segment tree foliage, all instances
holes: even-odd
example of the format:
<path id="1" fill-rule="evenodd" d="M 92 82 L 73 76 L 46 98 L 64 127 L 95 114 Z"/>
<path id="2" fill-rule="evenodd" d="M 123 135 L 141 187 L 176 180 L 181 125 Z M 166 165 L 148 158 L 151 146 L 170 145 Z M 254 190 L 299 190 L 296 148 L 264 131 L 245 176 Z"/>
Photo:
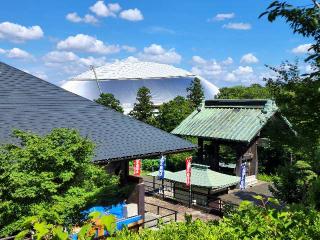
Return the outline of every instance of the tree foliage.
<path id="1" fill-rule="evenodd" d="M 247 87 L 245 86 L 237 86 L 220 88 L 217 97 L 219 99 L 268 99 L 272 98 L 272 96 L 268 88 L 264 87 L 259 84 L 251 84 L 253 85 Z"/>
<path id="2" fill-rule="evenodd" d="M 317 177 L 317 175 L 312 169 L 311 165 L 306 162 L 302 161 L 298 161 L 292 165 L 287 164 L 279 168 L 278 177 L 274 177 L 274 186 L 270 188 L 274 196 L 278 199 L 284 202 L 289 203 L 303 202 L 307 205 L 308 195 L 309 189 L 313 182 Z"/>
<path id="3" fill-rule="evenodd" d="M 27 216 L 37 216 L 50 224 L 60 224 L 67 225 L 79 221 L 80 217 L 80 210 L 97 200 L 101 194 L 112 192 L 118 182 L 117 178 L 109 176 L 103 169 L 93 164 L 92 159 L 94 152 L 94 144 L 88 139 L 81 137 L 79 133 L 75 130 L 61 129 L 54 129 L 45 136 L 41 136 L 34 134 L 17 130 L 13 133 L 17 140 L 18 144 L 12 144 L 0 146 L 0 236 L 10 235 L 20 229 Z"/>
<path id="4" fill-rule="evenodd" d="M 200 79 L 196 77 L 196 78 L 193 79 L 190 85 L 186 90 L 187 90 L 187 99 L 191 102 L 193 107 L 195 108 L 199 106 L 202 102 L 204 99 L 204 94 L 203 87 L 202 87 Z"/>
<path id="5" fill-rule="evenodd" d="M 145 240 L 149 239 L 160 240 L 182 239 L 225 240 L 252 239 L 293 239 L 319 239 L 320 235 L 320 216 L 319 212 L 299 206 L 287 208 L 282 210 L 278 210 L 267 207 L 258 207 L 251 204 L 250 202 L 244 201 L 238 210 L 232 212 L 219 221 L 208 222 L 204 222 L 200 220 L 196 220 L 192 222 L 182 223 L 182 222 L 163 225 L 159 230 L 152 230 L 148 229 L 138 233 L 132 232 L 125 230 L 117 233 L 116 239 L 123 240 Z M 276 200 L 268 199 L 276 204 Z M 262 200 L 265 205 L 266 200 Z M 261 197 L 257 198 L 262 199 Z"/>
<path id="6" fill-rule="evenodd" d="M 170 101 L 161 105 L 159 109 L 159 112 L 156 118 L 157 124 L 159 128 L 168 132 L 170 132 L 182 122 L 193 110 L 192 104 L 187 100 L 184 97 L 178 96 L 177 97 Z"/>
<path id="7" fill-rule="evenodd" d="M 124 112 L 123 109 L 120 104 L 120 101 L 114 97 L 114 95 L 110 93 L 104 93 L 100 94 L 99 98 L 95 100 L 95 102 L 109 108 L 114 109 L 114 110 L 122 113 Z"/>
<path id="8" fill-rule="evenodd" d="M 276 78 L 270 78 L 266 79 L 267 86 L 274 97 L 284 116 L 286 116 L 293 125 L 293 127 L 298 134 L 294 140 L 295 152 L 297 153 L 304 154 L 304 157 L 309 159 L 309 162 L 313 157 L 314 153 L 317 146 L 320 135 L 320 80 L 315 74 L 313 77 L 307 76 L 304 77 L 300 75 L 298 64 L 292 64 L 285 62 L 278 68 L 270 67 L 276 74 Z"/>
<path id="9" fill-rule="evenodd" d="M 142 121 L 146 123 L 152 123 L 154 119 L 153 118 L 153 114 L 154 106 L 152 101 L 151 92 L 147 87 L 142 87 L 138 89 L 136 101 L 133 110 L 128 114 L 138 120 Z"/>
<path id="10" fill-rule="evenodd" d="M 313 41 L 309 50 L 309 56 L 304 60 L 313 66 L 313 72 L 310 74 L 301 74 L 297 63 L 293 64 L 285 62 L 278 68 L 272 67 L 268 67 L 276 73 L 276 77 L 265 79 L 270 90 L 282 112 L 292 124 L 298 135 L 293 140 L 291 145 L 296 159 L 302 159 L 305 161 L 298 161 L 291 166 L 280 169 L 280 173 L 279 177 L 275 182 L 275 195 L 286 202 L 298 202 L 319 207 L 319 199 L 314 196 L 319 196 L 320 188 L 318 177 L 320 172 L 319 163 L 319 158 L 317 152 L 320 140 L 320 60 L 320 5 L 316 0 L 312 0 L 312 4 L 305 6 L 295 6 L 291 5 L 286 2 L 275 1 L 271 3 L 266 12 L 262 13 L 260 17 L 267 15 L 270 22 L 274 21 L 281 16 L 290 26 L 294 33 L 307 37 Z"/>
<path id="11" fill-rule="evenodd" d="M 320 5 L 318 1 L 312 0 L 311 5 L 303 6 L 294 6 L 286 2 L 276 1 L 271 3 L 266 11 L 259 16 L 261 17 L 267 15 L 270 22 L 274 21 L 280 17 L 285 19 L 285 20 L 290 26 L 294 33 L 304 36 L 304 37 L 313 38 L 314 42 L 311 46 L 309 50 L 310 54 L 306 59 L 307 62 L 311 62 L 317 66 L 315 73 L 319 75 L 320 73 L 319 69 L 320 65 Z"/>

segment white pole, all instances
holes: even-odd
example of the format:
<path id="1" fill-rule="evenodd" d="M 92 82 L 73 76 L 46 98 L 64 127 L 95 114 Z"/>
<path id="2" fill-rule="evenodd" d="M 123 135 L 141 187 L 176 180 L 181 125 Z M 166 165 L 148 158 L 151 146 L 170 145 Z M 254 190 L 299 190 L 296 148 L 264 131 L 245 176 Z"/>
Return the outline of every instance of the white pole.
<path id="1" fill-rule="evenodd" d="M 95 67 L 92 65 L 90 65 L 90 69 L 93 71 L 95 78 L 98 88 L 99 92 L 99 95 L 103 94 L 102 93 L 100 86 L 98 82 L 97 73 L 96 75 Z"/>

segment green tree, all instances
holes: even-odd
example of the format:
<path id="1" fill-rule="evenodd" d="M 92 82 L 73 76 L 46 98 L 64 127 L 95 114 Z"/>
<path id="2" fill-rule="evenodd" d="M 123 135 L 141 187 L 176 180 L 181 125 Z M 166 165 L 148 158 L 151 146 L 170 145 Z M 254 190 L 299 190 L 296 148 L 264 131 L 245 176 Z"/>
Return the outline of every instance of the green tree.
<path id="1" fill-rule="evenodd" d="M 293 32 L 312 39 L 314 40 L 309 50 L 309 56 L 305 60 L 306 62 L 310 62 L 316 66 L 314 74 L 320 75 L 320 69 L 319 71 L 320 64 L 320 6 L 319 2 L 315 0 L 310 0 L 312 4 L 304 6 L 294 6 L 286 2 L 276 1 L 271 3 L 266 11 L 259 16 L 261 17 L 267 15 L 270 22 L 274 21 L 279 17 L 284 19 L 289 24 L 293 31 Z"/>
<path id="2" fill-rule="evenodd" d="M 219 89 L 219 92 L 217 96 L 218 99 L 268 99 L 272 98 L 272 96 L 268 88 L 260 85 L 261 84 L 252 84 L 251 86 L 245 87 L 247 86 L 242 86 L 224 87 Z"/>
<path id="3" fill-rule="evenodd" d="M 94 152 L 94 144 L 88 139 L 81 137 L 79 133 L 75 130 L 63 129 L 55 129 L 46 135 L 42 136 L 18 130 L 15 130 L 13 134 L 17 139 L 17 144 L 9 144 L 0 147 L 0 236 L 4 236 L 15 233 L 19 230 L 28 216 L 36 216 L 49 224 L 60 224 L 65 226 L 80 221 L 80 210 L 99 200 L 102 194 L 114 192 L 117 186 L 118 180 L 116 177 L 109 176 L 102 168 L 93 164 L 92 159 Z"/>
<path id="4" fill-rule="evenodd" d="M 154 107 L 153 103 L 151 99 L 151 90 L 146 87 L 142 87 L 138 89 L 136 101 L 133 110 L 128 114 L 138 120 L 142 121 L 146 123 L 151 123 L 154 121 L 153 114 Z"/>
<path id="5" fill-rule="evenodd" d="M 157 123 L 159 128 L 168 132 L 170 132 L 184 120 L 193 110 L 192 106 L 188 100 L 181 96 L 177 96 L 177 97 L 170 101 L 161 105 L 159 109 L 159 112 L 156 118 Z"/>
<path id="6" fill-rule="evenodd" d="M 115 110 L 116 111 L 123 113 L 124 112 L 123 109 L 120 104 L 120 101 L 114 97 L 114 95 L 110 93 L 104 93 L 100 94 L 99 98 L 95 100 L 95 102 L 102 105 Z"/>
<path id="7" fill-rule="evenodd" d="M 193 79 L 189 87 L 187 87 L 187 98 L 192 104 L 194 108 L 198 107 L 202 102 L 204 99 L 204 94 L 203 87 L 202 87 L 200 79 L 196 77 L 196 78 Z"/>
<path id="8" fill-rule="evenodd" d="M 287 203 L 292 203 L 303 202 L 306 204 L 308 192 L 313 182 L 317 177 L 317 175 L 312 169 L 311 165 L 306 162 L 302 161 L 298 161 L 292 165 L 286 165 L 280 168 L 278 173 L 278 177 L 274 178 L 274 186 L 270 189 L 275 197 L 280 200 Z"/>
<path id="9" fill-rule="evenodd" d="M 297 62 L 296 64 L 292 64 L 285 62 L 278 68 L 270 67 L 276 74 L 276 78 L 271 78 L 265 79 L 267 85 L 281 110 L 282 114 L 287 117 L 292 124 L 294 129 L 298 133 L 297 137 L 293 139 L 292 146 L 295 150 L 295 152 L 310 161 L 314 158 L 314 154 L 317 146 L 320 135 L 320 82 L 317 76 L 301 76 Z"/>

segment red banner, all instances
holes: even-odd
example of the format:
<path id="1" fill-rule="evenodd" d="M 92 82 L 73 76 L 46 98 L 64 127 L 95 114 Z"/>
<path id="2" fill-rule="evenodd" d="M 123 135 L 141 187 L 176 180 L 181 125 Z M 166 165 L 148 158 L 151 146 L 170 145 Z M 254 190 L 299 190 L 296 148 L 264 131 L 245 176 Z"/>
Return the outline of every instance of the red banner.
<path id="1" fill-rule="evenodd" d="M 186 186 L 190 186 L 191 184 L 191 167 L 192 157 L 187 157 L 186 160 Z"/>
<path id="2" fill-rule="evenodd" d="M 141 159 L 136 159 L 138 160 L 134 160 L 133 169 L 134 167 L 134 176 L 140 176 L 141 172 Z"/>

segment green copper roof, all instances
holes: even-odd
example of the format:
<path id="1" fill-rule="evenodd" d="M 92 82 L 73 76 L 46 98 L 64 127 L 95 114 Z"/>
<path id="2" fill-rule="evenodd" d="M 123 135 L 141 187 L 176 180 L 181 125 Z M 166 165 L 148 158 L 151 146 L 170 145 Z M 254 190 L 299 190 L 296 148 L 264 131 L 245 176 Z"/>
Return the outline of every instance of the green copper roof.
<path id="1" fill-rule="evenodd" d="M 197 109 L 192 113 L 177 127 L 171 132 L 174 134 L 188 136 L 192 136 L 216 139 L 238 141 L 250 142 L 260 131 L 264 127 L 268 120 L 274 116 L 278 109 L 274 101 L 270 100 L 208 100 L 210 101 L 205 101 L 201 108 Z M 285 118 L 281 118 L 282 120 L 286 120 Z M 290 124 L 287 121 L 286 124 Z"/>
<path id="2" fill-rule="evenodd" d="M 191 177 L 191 185 L 216 189 L 217 188 L 223 188 L 236 185 L 239 183 L 240 179 L 239 177 L 224 174 L 210 170 L 209 166 L 197 164 L 192 164 Z M 165 179 L 176 182 L 185 183 L 186 181 L 186 170 L 175 172 L 165 171 Z M 149 175 L 154 177 L 158 176 L 158 172 L 154 172 L 149 174 Z"/>

